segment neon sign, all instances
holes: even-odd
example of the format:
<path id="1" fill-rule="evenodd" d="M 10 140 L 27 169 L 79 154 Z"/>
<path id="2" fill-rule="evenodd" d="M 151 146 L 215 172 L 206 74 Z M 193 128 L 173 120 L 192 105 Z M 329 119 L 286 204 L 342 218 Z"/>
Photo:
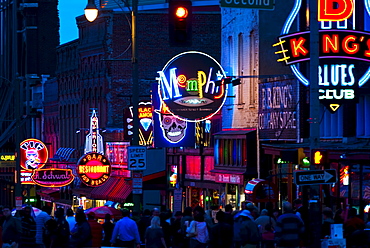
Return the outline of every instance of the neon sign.
<path id="1" fill-rule="evenodd" d="M 170 60 L 161 71 L 158 71 L 159 77 L 157 77 L 159 88 L 159 95 L 161 100 L 168 109 L 168 113 L 179 119 L 189 122 L 195 122 L 205 120 L 210 118 L 220 110 L 226 98 L 227 92 L 227 85 L 222 82 L 219 86 L 215 83 L 226 77 L 224 70 L 221 66 L 215 59 L 208 55 L 200 52 L 191 51 L 179 54 Z"/>
<path id="2" fill-rule="evenodd" d="M 96 152 L 104 155 L 103 139 L 101 135 L 99 134 L 98 119 L 97 114 L 95 110 L 93 110 L 92 115 L 90 119 L 90 127 L 89 132 L 86 136 L 85 143 L 85 154 L 89 153 L 90 152 Z"/>
<path id="3" fill-rule="evenodd" d="M 139 128 L 139 145 L 146 146 L 151 146 L 153 143 L 153 121 L 152 116 L 153 118 L 152 109 L 152 104 L 151 102 L 147 102 L 141 101 L 143 102 L 139 102 L 138 109 L 138 115 L 140 125 Z M 125 118 L 127 123 L 126 129 L 132 129 L 133 127 L 133 108 L 131 105 L 129 108 L 129 116 L 126 114 Z M 131 138 L 133 133 L 129 130 L 127 130 L 127 135 Z"/>
<path id="4" fill-rule="evenodd" d="M 111 173 L 111 168 L 109 160 L 103 155 L 98 153 L 93 152 L 84 155 L 78 162 L 77 171 L 78 176 L 85 185 L 93 187 L 100 186 L 106 182 L 109 178 Z"/>
<path id="5" fill-rule="evenodd" d="M 34 170 L 32 175 L 31 178 L 34 183 L 40 186 L 45 187 L 62 187 L 70 184 L 74 180 L 74 176 L 71 169 L 60 169 L 53 168 L 49 169 L 44 169 Z"/>
<path id="6" fill-rule="evenodd" d="M 20 164 L 23 169 L 30 170 L 39 169 L 43 167 L 47 161 L 48 159 L 48 151 L 44 143 L 40 140 L 31 138 L 31 139 L 24 140 L 20 145 Z"/>
<path id="7" fill-rule="evenodd" d="M 365 65 L 370 63 L 370 33 L 362 31 L 356 30 L 356 22 L 354 13 L 355 3 L 353 0 L 318 0 L 318 17 L 321 27 L 319 31 L 319 57 L 320 61 L 319 70 L 319 101 L 326 106 L 331 113 L 335 113 L 344 102 L 357 101 L 360 88 L 370 79 L 370 67 Z M 309 86 L 310 83 L 306 76 L 299 69 L 296 64 L 299 63 L 303 64 L 310 60 L 310 32 L 308 31 L 293 33 L 289 33 L 291 27 L 295 18 L 297 18 L 299 11 L 306 12 L 306 6 L 302 6 L 302 0 L 296 0 L 293 8 L 282 30 L 279 38 L 279 42 L 273 45 L 280 47 L 280 51 L 275 52 L 283 56 L 277 60 L 283 62 L 290 67 L 292 71 L 295 75 L 304 85 Z M 370 14 L 370 2 L 365 0 L 365 7 L 369 16 Z"/>

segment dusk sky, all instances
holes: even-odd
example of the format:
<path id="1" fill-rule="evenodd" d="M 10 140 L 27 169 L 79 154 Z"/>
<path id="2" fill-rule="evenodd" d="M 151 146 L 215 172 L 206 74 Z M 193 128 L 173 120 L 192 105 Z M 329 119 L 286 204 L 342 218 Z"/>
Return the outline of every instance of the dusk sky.
<path id="1" fill-rule="evenodd" d="M 60 24 L 60 45 L 78 38 L 78 31 L 76 23 L 76 17 L 84 14 L 84 8 L 85 8 L 87 4 L 87 0 L 59 0 L 59 4 L 58 8 L 59 10 Z"/>

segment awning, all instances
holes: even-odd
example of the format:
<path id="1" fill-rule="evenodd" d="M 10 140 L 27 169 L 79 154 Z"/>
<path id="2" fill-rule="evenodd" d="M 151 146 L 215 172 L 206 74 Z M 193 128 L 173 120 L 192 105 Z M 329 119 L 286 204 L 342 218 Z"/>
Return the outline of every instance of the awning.
<path id="1" fill-rule="evenodd" d="M 70 157 L 75 150 L 74 148 L 66 148 L 60 147 L 51 159 L 51 160 L 56 161 L 67 161 L 71 158 Z"/>
<path id="2" fill-rule="evenodd" d="M 132 187 L 130 183 L 125 181 L 124 178 L 116 177 L 111 177 L 106 183 L 101 186 L 94 188 L 91 192 L 91 198 L 103 200 L 107 200 L 117 202 L 123 202 L 128 197 L 132 190 Z"/>
<path id="3" fill-rule="evenodd" d="M 246 184 L 245 188 L 245 192 L 246 200 L 249 200 L 255 203 L 262 202 L 274 202 L 278 201 L 278 192 L 276 186 L 271 182 L 261 179 L 256 178 L 256 179 L 251 180 Z"/>
<path id="4" fill-rule="evenodd" d="M 143 178 L 143 181 L 147 181 L 152 180 L 157 178 L 166 176 L 166 171 L 159 171 L 161 172 L 157 172 L 149 175 L 145 175 Z"/>

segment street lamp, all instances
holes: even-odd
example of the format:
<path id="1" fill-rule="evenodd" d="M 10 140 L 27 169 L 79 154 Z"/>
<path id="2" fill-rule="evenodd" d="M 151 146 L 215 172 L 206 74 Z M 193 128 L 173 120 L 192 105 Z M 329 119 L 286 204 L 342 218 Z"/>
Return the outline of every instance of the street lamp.
<path id="1" fill-rule="evenodd" d="M 139 118 L 138 114 L 139 92 L 138 65 L 137 56 L 137 50 L 136 33 L 137 27 L 136 22 L 136 18 L 138 10 L 138 0 L 132 0 L 131 21 L 131 42 L 132 56 L 131 60 L 132 66 L 132 93 L 133 115 L 133 137 L 131 145 L 135 146 L 139 146 Z M 95 20 L 98 14 L 98 10 L 93 0 L 88 0 L 88 3 L 85 9 L 85 16 L 87 20 L 91 22 Z M 134 194 L 133 196 L 134 206 L 134 210 L 140 211 L 140 206 L 142 195 L 140 194 Z M 96 13 L 91 18 L 87 16 L 90 12 Z"/>

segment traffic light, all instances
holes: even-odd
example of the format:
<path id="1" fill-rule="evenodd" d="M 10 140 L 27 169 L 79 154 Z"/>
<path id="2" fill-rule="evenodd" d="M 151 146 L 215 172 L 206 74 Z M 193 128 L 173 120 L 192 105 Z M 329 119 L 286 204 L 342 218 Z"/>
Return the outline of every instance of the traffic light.
<path id="1" fill-rule="evenodd" d="M 325 166 L 328 164 L 328 154 L 326 150 L 325 150 L 316 149 L 312 150 L 312 155 L 311 164 L 318 166 L 318 165 Z"/>
<path id="2" fill-rule="evenodd" d="M 192 38 L 192 2 L 187 0 L 182 1 L 176 0 L 170 0 L 169 5 L 169 36 L 170 46 L 178 47 L 185 46 L 191 46 Z"/>

